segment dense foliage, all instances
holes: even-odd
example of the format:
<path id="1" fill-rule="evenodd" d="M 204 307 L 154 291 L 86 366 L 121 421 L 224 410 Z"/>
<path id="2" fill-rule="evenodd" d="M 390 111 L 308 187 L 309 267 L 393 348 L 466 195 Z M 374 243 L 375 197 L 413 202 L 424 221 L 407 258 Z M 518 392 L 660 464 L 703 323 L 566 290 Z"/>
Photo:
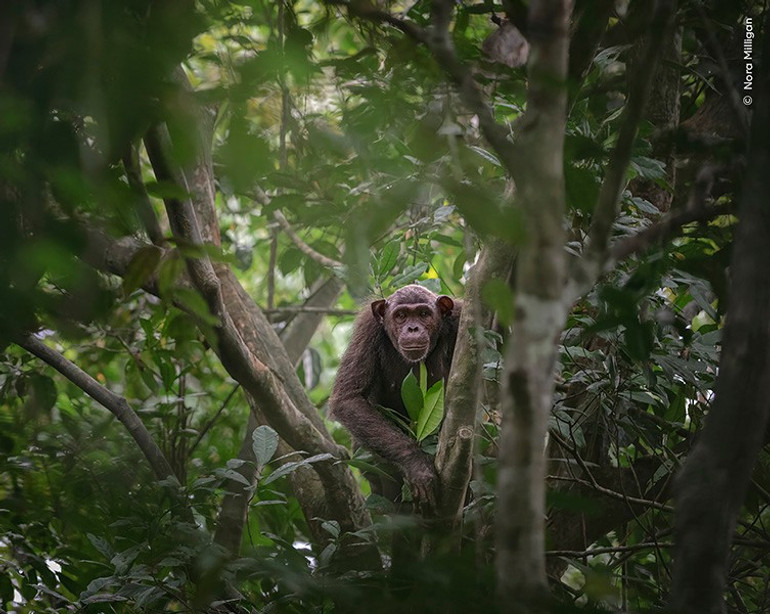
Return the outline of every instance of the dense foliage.
<path id="1" fill-rule="evenodd" d="M 457 543 L 419 548 L 420 534 L 441 525 L 396 512 L 391 501 L 368 495 L 369 527 L 310 514 L 299 485 L 332 459 L 331 448 L 299 448 L 282 432 L 216 340 L 222 319 L 196 281 L 190 260 L 209 260 L 220 277 L 229 269 L 284 341 L 299 329 L 311 330 L 296 356 L 286 348 L 305 392 L 334 441 L 351 451 L 335 464 L 351 468 L 365 496 L 372 461 L 326 413 L 326 400 L 358 306 L 412 282 L 461 298 L 483 244 L 526 245 L 533 235 L 525 211 L 515 205 L 516 186 L 471 109 L 428 49 L 386 22 L 369 2 L 269 1 L 166 3 L 147 0 L 10 2 L 0 13 L 0 164 L 0 612 L 188 612 L 494 611 L 493 539 L 504 354 L 515 312 L 516 291 L 506 278 L 487 280 L 480 295 L 495 318 L 483 322 L 483 401 L 479 405 L 473 473 Z M 663 607 L 672 581 L 673 482 L 713 402 L 728 295 L 728 264 L 745 168 L 747 132 L 729 97 L 740 87 L 746 15 L 759 35 L 760 3 L 681 2 L 653 84 L 652 101 L 633 144 L 612 239 L 628 249 L 574 305 L 558 342 L 555 395 L 547 435 L 547 573 L 560 611 L 647 611 Z M 573 39 L 563 163 L 569 255 L 583 255 L 600 190 L 617 141 L 649 23 L 644 0 L 610 3 L 576 2 Z M 471 74 L 497 119 L 516 139 L 527 102 L 527 68 L 507 66 L 487 52 L 505 13 L 528 36 L 523 3 L 467 3 L 455 5 L 451 33 L 457 59 Z M 727 579 L 729 612 L 756 613 L 770 611 L 770 457 L 762 451 L 736 528 Z M 141 419 L 172 471 L 161 477 L 128 429 L 72 379 L 29 352 L 28 338 L 40 341 L 116 395 Z M 248 502 L 235 553 L 220 539 L 225 499 L 233 493 Z M 170 205 L 191 198 L 207 244 L 204 248 L 179 233 Z M 160 124 L 168 127 L 166 156 L 188 178 L 185 185 L 164 173 L 148 136 Z M 383 5 L 388 14 L 423 27 L 431 23 L 431 2 Z M 197 203 L 199 159 L 209 162 L 213 222 Z M 670 209 L 673 216 L 704 205 L 715 208 L 660 235 L 650 235 Z M 271 360 L 285 360 L 267 345 L 255 352 L 298 405 L 296 388 Z M 384 567 L 349 557 L 350 537 L 379 547 Z M 255 316 L 227 294 L 237 328 L 250 326 Z M 438 435 L 421 428 L 422 447 L 435 454 Z M 588 51 L 575 42 L 590 39 L 591 28 L 600 30 Z"/>

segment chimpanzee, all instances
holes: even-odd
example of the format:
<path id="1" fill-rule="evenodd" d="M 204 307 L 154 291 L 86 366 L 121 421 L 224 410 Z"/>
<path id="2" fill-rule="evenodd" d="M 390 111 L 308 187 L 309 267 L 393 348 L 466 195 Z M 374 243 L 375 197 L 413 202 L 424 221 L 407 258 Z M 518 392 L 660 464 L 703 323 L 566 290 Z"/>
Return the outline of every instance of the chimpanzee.
<path id="1" fill-rule="evenodd" d="M 424 362 L 427 369 L 428 386 L 448 376 L 456 340 L 461 303 L 445 295 L 439 296 L 419 285 L 408 285 L 398 290 L 386 300 L 376 300 L 360 313 L 348 348 L 342 359 L 329 403 L 333 417 L 340 421 L 351 433 L 356 442 L 395 466 L 399 474 L 397 482 L 377 482 L 376 477 L 369 478 L 374 491 L 396 501 L 401 489 L 399 480 L 406 479 L 416 503 L 423 508 L 434 508 L 436 500 L 437 474 L 431 457 L 422 451 L 418 444 L 378 409 L 378 405 L 394 410 L 406 417 L 407 413 L 401 397 L 402 382 L 410 370 L 419 375 L 419 363 Z"/>

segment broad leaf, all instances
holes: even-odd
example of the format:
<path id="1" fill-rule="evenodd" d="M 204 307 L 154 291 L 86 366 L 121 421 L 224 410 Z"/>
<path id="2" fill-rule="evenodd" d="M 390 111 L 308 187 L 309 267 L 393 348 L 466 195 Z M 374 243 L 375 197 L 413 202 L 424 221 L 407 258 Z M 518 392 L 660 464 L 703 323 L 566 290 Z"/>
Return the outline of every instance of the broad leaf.
<path id="1" fill-rule="evenodd" d="M 444 395 L 443 380 L 438 380 L 426 393 L 424 399 L 424 405 L 417 421 L 416 435 L 418 442 L 423 440 L 437 429 L 440 424 L 444 414 Z"/>
<path id="2" fill-rule="evenodd" d="M 416 422 L 423 408 L 424 402 L 423 395 L 420 384 L 412 371 L 410 371 L 402 383 L 401 392 L 402 401 L 412 422 Z"/>
<path id="3" fill-rule="evenodd" d="M 308 458 L 301 461 L 296 461 L 287 463 L 278 468 L 263 480 L 263 485 L 266 485 L 284 476 L 292 473 L 302 466 L 309 465 L 313 463 L 333 459 L 332 455 L 327 453 L 322 453 Z"/>
<path id="4" fill-rule="evenodd" d="M 236 471 L 231 469 L 227 469 L 221 474 L 226 478 L 240 483 L 249 488 L 251 485 L 247 478 L 242 475 Z"/>
<path id="5" fill-rule="evenodd" d="M 276 431 L 269 426 L 265 425 L 261 425 L 254 429 L 252 436 L 253 441 L 252 447 L 256 460 L 258 471 L 268 463 L 274 455 L 278 445 L 279 437 Z"/>
<path id="6" fill-rule="evenodd" d="M 154 274 L 161 260 L 163 252 L 159 247 L 152 245 L 138 249 L 129 263 L 128 269 L 123 281 L 123 291 L 125 296 L 127 296 L 140 287 Z"/>

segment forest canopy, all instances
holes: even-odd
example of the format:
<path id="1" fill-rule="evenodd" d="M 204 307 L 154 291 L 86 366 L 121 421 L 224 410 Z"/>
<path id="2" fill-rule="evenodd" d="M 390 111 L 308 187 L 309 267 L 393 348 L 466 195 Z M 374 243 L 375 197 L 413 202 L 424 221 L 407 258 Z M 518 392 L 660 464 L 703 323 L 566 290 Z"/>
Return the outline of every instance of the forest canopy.
<path id="1" fill-rule="evenodd" d="M 770 214 L 770 50 L 767 6 L 753 1 L 542 0 L 377 2 L 370 0 L 293 1 L 25 0 L 0 6 L 0 612 L 148 613 L 153 612 L 583 612 L 760 613 L 770 611 L 770 457 L 765 447 L 770 413 Z M 383 464 L 329 414 L 329 396 L 358 311 L 411 283 L 462 304 L 451 374 L 429 387 L 418 364 L 400 386 L 408 417 L 397 424 L 434 463 L 438 482 L 435 507 L 414 506 L 408 482 L 395 498 L 382 496 L 371 482 Z"/>

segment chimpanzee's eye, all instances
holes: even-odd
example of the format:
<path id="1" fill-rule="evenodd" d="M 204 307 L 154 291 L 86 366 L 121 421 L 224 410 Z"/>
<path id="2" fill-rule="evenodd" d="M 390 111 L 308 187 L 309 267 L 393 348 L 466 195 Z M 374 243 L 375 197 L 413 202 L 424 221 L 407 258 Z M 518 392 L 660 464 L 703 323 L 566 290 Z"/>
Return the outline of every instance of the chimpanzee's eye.
<path id="1" fill-rule="evenodd" d="M 395 314 L 394 315 L 394 319 L 399 322 L 403 322 L 404 321 L 406 317 L 405 313 L 402 311 Z"/>
<path id="2" fill-rule="evenodd" d="M 430 318 L 432 314 L 429 310 L 425 309 L 420 311 L 420 317 L 424 319 Z"/>

